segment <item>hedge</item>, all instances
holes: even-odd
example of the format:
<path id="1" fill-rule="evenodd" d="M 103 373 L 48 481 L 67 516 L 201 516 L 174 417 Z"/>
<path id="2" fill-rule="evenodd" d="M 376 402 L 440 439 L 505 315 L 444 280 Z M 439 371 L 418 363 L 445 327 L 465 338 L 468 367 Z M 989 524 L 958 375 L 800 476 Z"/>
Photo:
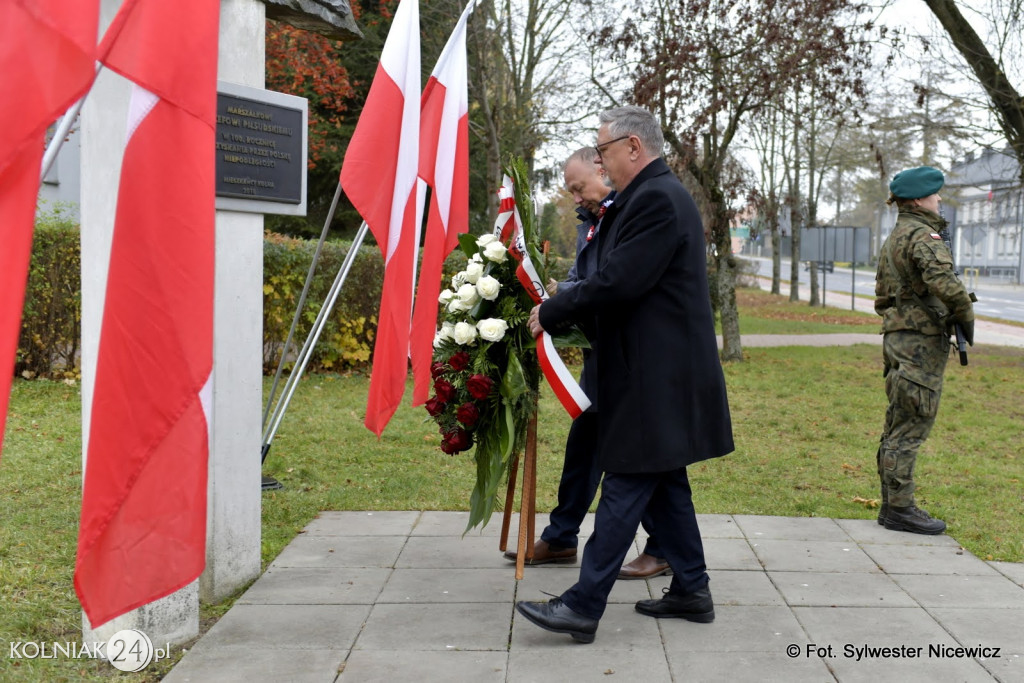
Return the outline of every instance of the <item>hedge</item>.
<path id="1" fill-rule="evenodd" d="M 80 376 L 80 334 L 81 312 L 79 234 L 77 226 L 62 222 L 37 224 L 21 334 L 15 370 L 22 377 L 76 378 Z M 383 274 L 383 262 L 377 246 L 362 246 L 357 255 L 330 316 L 306 367 L 308 372 L 337 372 L 367 368 L 371 360 Z M 267 232 L 264 241 L 263 371 L 270 374 L 276 370 L 317 242 Z M 287 368 L 308 335 L 351 245 L 330 241 L 324 245 L 289 354 Z M 445 260 L 444 280 L 465 267 L 465 258 L 458 249 Z M 563 278 L 571 260 L 554 258 L 549 266 L 552 277 Z"/>

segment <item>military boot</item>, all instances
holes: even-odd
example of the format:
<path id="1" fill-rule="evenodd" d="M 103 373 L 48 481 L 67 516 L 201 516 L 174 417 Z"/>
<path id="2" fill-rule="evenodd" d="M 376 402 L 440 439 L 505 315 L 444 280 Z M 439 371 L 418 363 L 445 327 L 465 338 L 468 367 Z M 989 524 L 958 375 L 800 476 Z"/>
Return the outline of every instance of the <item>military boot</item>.
<path id="1" fill-rule="evenodd" d="M 883 524 L 886 529 L 904 531 L 926 535 L 936 535 L 945 531 L 946 525 L 943 521 L 933 518 L 925 511 L 915 505 L 907 507 L 898 507 L 890 505 Z"/>
<path id="2" fill-rule="evenodd" d="M 884 484 L 881 487 L 881 500 L 877 522 L 880 525 L 884 525 L 890 508 L 888 502 L 888 491 Z"/>
<path id="3" fill-rule="evenodd" d="M 884 525 L 886 516 L 887 516 L 889 507 L 888 502 L 888 490 L 885 483 L 883 473 L 881 462 L 882 450 L 881 445 L 876 454 L 876 462 L 879 475 L 881 482 L 880 486 L 881 500 L 877 522 L 880 525 Z"/>

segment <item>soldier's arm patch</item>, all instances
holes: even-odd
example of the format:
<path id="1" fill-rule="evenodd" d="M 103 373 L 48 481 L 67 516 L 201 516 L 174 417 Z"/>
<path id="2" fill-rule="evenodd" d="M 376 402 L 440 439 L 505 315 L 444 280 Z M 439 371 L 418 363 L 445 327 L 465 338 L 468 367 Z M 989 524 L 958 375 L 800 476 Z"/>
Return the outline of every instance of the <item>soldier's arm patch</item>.
<path id="1" fill-rule="evenodd" d="M 938 240 L 942 240 L 942 238 L 940 234 L 932 232 L 934 233 L 930 233 L 930 238 Z"/>

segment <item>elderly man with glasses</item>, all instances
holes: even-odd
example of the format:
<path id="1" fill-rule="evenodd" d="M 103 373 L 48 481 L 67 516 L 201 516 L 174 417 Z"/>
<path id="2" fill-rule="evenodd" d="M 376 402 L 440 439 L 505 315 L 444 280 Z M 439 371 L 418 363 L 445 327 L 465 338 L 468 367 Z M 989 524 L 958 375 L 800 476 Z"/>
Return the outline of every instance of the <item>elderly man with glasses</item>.
<path id="1" fill-rule="evenodd" d="M 724 378 L 718 356 L 706 272 L 704 237 L 700 216 L 692 198 L 660 157 L 664 141 L 659 125 L 651 113 L 638 107 L 622 107 L 601 113 L 595 155 L 618 194 L 604 216 L 596 270 L 568 291 L 557 294 L 530 312 L 531 331 L 556 330 L 567 324 L 593 319 L 598 349 L 597 390 L 601 403 L 596 455 L 604 476 L 594 531 L 585 547 L 578 583 L 550 602 L 519 602 L 516 609 L 531 622 L 547 630 L 567 634 L 579 642 L 593 642 L 610 593 L 646 509 L 657 531 L 663 553 L 675 575 L 663 598 L 639 601 L 634 609 L 644 615 L 710 623 L 715 617 L 699 530 L 686 471 L 689 464 L 727 454 L 734 449 Z"/>

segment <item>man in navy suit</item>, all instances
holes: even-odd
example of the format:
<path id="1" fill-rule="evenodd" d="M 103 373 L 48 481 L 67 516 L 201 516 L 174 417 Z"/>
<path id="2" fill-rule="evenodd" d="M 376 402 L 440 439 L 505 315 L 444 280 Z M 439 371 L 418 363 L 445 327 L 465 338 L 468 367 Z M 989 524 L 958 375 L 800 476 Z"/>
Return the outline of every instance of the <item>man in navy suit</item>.
<path id="1" fill-rule="evenodd" d="M 601 471 L 596 462 L 596 442 L 598 429 L 596 361 L 596 345 L 592 337 L 593 322 L 581 325 L 591 343 L 591 349 L 585 349 L 581 386 L 591 401 L 590 408 L 573 421 L 566 444 L 562 473 L 557 496 L 557 504 L 551 513 L 549 523 L 534 546 L 533 557 L 526 563 L 535 564 L 574 562 L 577 558 L 578 536 L 581 524 L 595 496 L 601 477 Z M 549 294 L 568 291 L 596 269 L 599 239 L 604 208 L 612 202 L 614 195 L 607 183 L 604 170 L 595 163 L 593 148 L 582 148 L 573 153 L 566 161 L 563 170 L 565 186 L 577 206 L 576 212 L 579 222 L 577 226 L 576 258 L 564 282 L 550 280 L 547 285 Z M 509 549 L 504 556 L 511 561 L 517 560 L 517 552 Z"/>
<path id="2" fill-rule="evenodd" d="M 689 194 L 660 157 L 664 141 L 660 127 L 649 111 L 636 107 L 621 107 L 601 113 L 595 153 L 617 194 L 604 216 L 596 270 L 574 287 L 551 298 L 530 312 L 531 331 L 556 330 L 569 323 L 593 321 L 598 354 L 597 389 L 601 404 L 597 443 L 598 462 L 605 475 L 593 533 L 585 547 L 578 583 L 547 603 L 519 602 L 516 609 L 530 621 L 548 630 L 566 633 L 581 642 L 592 642 L 610 593 L 645 509 L 658 532 L 661 550 L 675 574 L 663 598 L 637 602 L 636 611 L 649 616 L 682 618 L 706 624 L 715 618 L 701 540 L 686 470 L 688 464 L 728 454 L 734 447 L 724 378 L 718 356 L 706 272 L 704 233 L 699 213 Z"/>

